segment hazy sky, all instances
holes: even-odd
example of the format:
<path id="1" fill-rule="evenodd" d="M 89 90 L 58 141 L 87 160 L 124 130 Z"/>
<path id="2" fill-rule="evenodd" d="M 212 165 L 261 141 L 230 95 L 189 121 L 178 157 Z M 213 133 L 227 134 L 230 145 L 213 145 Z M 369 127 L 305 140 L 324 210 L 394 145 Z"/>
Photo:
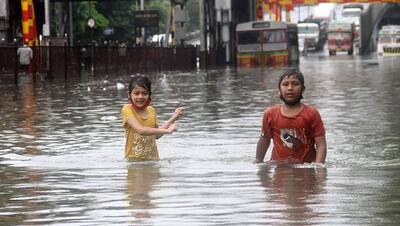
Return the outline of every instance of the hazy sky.
<path id="1" fill-rule="evenodd" d="M 315 17 L 320 17 L 325 16 L 325 17 L 329 16 L 330 11 L 332 10 L 335 5 L 335 3 L 322 3 L 316 6 L 315 5 L 313 12 Z"/>
<path id="2" fill-rule="evenodd" d="M 297 23 L 299 20 L 303 20 L 308 17 L 312 15 L 314 15 L 314 17 L 329 17 L 330 15 L 330 11 L 334 8 L 336 4 L 334 3 L 322 3 L 315 6 L 306 6 L 294 7 L 294 11 L 291 11 L 291 22 Z"/>

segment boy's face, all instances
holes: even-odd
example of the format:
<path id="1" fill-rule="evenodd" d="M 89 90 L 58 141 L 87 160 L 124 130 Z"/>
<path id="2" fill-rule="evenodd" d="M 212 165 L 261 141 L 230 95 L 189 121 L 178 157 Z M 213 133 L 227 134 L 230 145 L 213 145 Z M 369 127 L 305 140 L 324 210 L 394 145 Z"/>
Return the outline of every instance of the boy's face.
<path id="1" fill-rule="evenodd" d="M 304 87 L 302 85 L 300 81 L 296 76 L 292 75 L 288 75 L 283 79 L 279 86 L 280 95 L 282 100 L 288 105 L 295 105 L 299 103 L 302 97 L 302 92 L 304 91 Z"/>

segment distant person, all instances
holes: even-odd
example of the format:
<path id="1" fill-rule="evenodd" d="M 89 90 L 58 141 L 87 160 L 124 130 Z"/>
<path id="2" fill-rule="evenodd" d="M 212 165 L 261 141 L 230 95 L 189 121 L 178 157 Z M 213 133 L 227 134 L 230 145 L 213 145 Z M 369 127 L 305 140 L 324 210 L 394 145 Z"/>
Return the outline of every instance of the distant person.
<path id="1" fill-rule="evenodd" d="M 118 55 L 121 57 L 125 57 L 126 55 L 127 50 L 127 46 L 123 41 L 118 47 Z"/>
<path id="2" fill-rule="evenodd" d="M 31 48 L 26 44 L 23 44 L 22 46 L 17 49 L 17 54 L 19 58 L 19 62 L 20 68 L 23 72 L 23 75 L 28 72 L 29 74 L 30 69 L 31 61 L 33 58 L 33 52 Z"/>
<path id="3" fill-rule="evenodd" d="M 170 134 L 177 130 L 177 127 L 175 123 L 184 113 L 184 108 L 182 107 L 177 108 L 172 116 L 160 127 L 158 127 L 158 121 L 155 108 L 150 105 L 151 101 L 151 82 L 147 77 L 137 76 L 130 80 L 128 91 L 128 95 L 129 103 L 124 105 L 121 111 L 126 140 L 125 149 L 125 158 L 128 160 L 138 161 L 149 160 L 158 160 L 159 156 L 156 143 L 156 139 L 160 138 L 164 134 Z"/>
<path id="4" fill-rule="evenodd" d="M 304 40 L 303 49 L 303 55 L 306 56 L 308 55 L 308 41 L 306 41 L 305 37 L 304 39 L 303 42 Z"/>
<path id="5" fill-rule="evenodd" d="M 283 102 L 283 105 L 278 104 L 270 107 L 265 110 L 262 123 L 261 135 L 257 144 L 256 153 L 256 163 L 263 162 L 267 151 L 270 145 L 271 139 L 273 140 L 273 148 L 270 160 L 287 163 L 309 163 L 314 162 L 324 164 L 327 150 L 324 124 L 317 109 L 311 106 L 301 102 L 305 88 L 303 75 L 298 69 L 292 69 L 283 73 L 280 78 L 278 84 L 280 97 Z"/>
<path id="6" fill-rule="evenodd" d="M 83 47 L 81 50 L 81 52 L 83 60 L 83 64 L 84 68 L 86 71 L 90 71 L 91 69 L 91 49 Z"/>

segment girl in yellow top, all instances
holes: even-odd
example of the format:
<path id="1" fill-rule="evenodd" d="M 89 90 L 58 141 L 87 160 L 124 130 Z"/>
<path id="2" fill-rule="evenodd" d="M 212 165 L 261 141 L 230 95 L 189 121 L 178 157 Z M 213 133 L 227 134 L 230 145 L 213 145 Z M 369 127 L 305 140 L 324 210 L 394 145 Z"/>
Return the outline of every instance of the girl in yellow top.
<path id="1" fill-rule="evenodd" d="M 177 130 L 175 122 L 178 119 L 184 114 L 184 108 L 182 107 L 177 108 L 171 118 L 160 127 L 158 127 L 158 123 L 156 111 L 154 107 L 150 106 L 151 98 L 151 83 L 148 78 L 141 76 L 136 76 L 131 79 L 129 85 L 128 96 L 130 103 L 123 106 L 121 111 L 123 122 L 123 126 L 125 130 L 126 143 L 125 148 L 125 158 L 128 160 L 140 161 L 147 160 L 158 160 L 159 158 L 156 142 L 156 139 L 160 138 L 163 134 L 170 134 Z"/>

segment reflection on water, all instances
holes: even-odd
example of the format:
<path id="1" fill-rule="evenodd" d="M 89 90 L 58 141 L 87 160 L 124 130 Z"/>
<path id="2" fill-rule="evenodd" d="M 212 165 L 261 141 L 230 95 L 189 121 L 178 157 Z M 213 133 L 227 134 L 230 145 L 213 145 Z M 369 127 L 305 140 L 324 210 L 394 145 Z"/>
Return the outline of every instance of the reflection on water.
<path id="1" fill-rule="evenodd" d="M 185 116 L 178 122 L 179 132 L 161 137 L 157 142 L 161 159 L 158 163 L 138 164 L 126 162 L 123 157 L 124 134 L 120 118 L 120 107 L 127 102 L 126 90 L 116 89 L 116 82 L 128 81 L 129 75 L 120 75 L 113 77 L 95 77 L 85 75 L 77 80 L 32 83 L 28 77 L 22 78 L 17 88 L 4 77 L 0 77 L 0 179 L 0 222 L 6 225 L 46 225 L 50 224 L 93 225 L 299 225 L 395 225 L 399 223 L 400 196 L 398 192 L 400 185 L 400 113 L 400 85 L 398 61 L 391 59 L 379 60 L 378 65 L 371 60 L 346 55 L 331 57 L 310 56 L 302 59 L 300 67 L 305 75 L 306 84 L 305 101 L 319 108 L 327 130 L 328 155 L 325 169 L 306 166 L 258 165 L 252 164 L 264 109 L 271 104 L 278 103 L 277 84 L 282 68 L 233 69 L 225 68 L 206 71 L 174 72 L 148 75 L 153 82 L 153 103 L 158 113 L 160 122 L 166 121 L 177 106 L 186 106 Z"/>
<path id="2" fill-rule="evenodd" d="M 5 166 L 1 164 L 0 168 L 1 172 L 0 176 L 1 180 L 0 189 L 1 193 L 0 194 L 0 206 L 2 210 L 0 217 L 2 224 L 7 225 L 12 225 L 19 224 L 31 218 L 33 214 L 26 214 L 27 212 L 34 211 L 39 208 L 36 204 L 35 198 L 39 192 L 34 185 L 41 180 L 40 175 L 36 170 L 27 171 L 24 169 Z"/>
<path id="3" fill-rule="evenodd" d="M 155 204 L 153 203 L 152 198 L 150 193 L 154 190 L 154 186 L 159 183 L 160 174 L 160 170 L 158 165 L 145 163 L 143 164 L 132 164 L 128 166 L 127 181 L 127 197 L 132 213 L 132 223 L 140 223 L 144 219 L 152 217 L 150 212 L 147 210 L 156 208 Z"/>
<path id="4" fill-rule="evenodd" d="M 278 165 L 274 166 L 264 165 L 259 168 L 258 174 L 262 186 L 265 187 L 265 191 L 267 196 L 267 202 L 277 206 L 281 206 L 286 210 L 281 213 L 283 218 L 287 219 L 288 222 L 313 222 L 313 218 L 317 218 L 321 215 L 313 209 L 313 204 L 321 202 L 319 198 L 321 194 L 326 193 L 325 187 L 327 172 L 327 168 L 315 167 L 311 167 L 297 168 L 296 165 Z"/>

